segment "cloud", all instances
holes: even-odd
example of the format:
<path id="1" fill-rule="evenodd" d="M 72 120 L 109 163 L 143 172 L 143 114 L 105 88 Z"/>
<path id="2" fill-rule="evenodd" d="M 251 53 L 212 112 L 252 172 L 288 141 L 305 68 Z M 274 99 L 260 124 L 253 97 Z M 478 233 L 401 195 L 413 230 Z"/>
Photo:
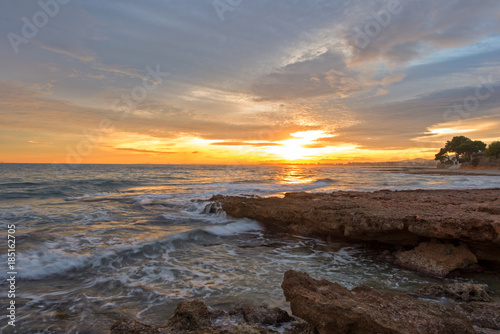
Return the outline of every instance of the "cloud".
<path id="1" fill-rule="evenodd" d="M 129 148 L 112 148 L 116 150 L 129 151 L 140 153 L 144 153 L 163 154 L 176 154 L 180 152 L 171 152 L 152 150 L 139 149 Z"/>
<path id="2" fill-rule="evenodd" d="M 477 105 L 473 104 L 464 105 L 465 101 L 474 101 L 476 90 L 479 86 L 472 86 L 443 90 L 421 95 L 416 98 L 396 102 L 374 105 L 359 109 L 355 111 L 359 123 L 349 127 L 340 128 L 334 133 L 338 136 L 324 141 L 331 140 L 358 143 L 365 148 L 376 149 L 388 148 L 399 149 L 410 147 L 416 144 L 415 139 L 420 137 L 431 127 L 435 126 L 444 127 L 441 123 L 469 122 L 473 118 L 483 125 L 476 124 L 477 136 L 491 136 L 485 132 L 493 118 L 487 118 L 500 114 L 500 82 L 496 82 L 490 87 L 493 91 L 489 97 L 481 101 L 477 99 Z M 480 93 L 485 95 L 488 91 L 483 87 Z M 470 112 L 465 108 L 473 108 Z M 455 110 L 454 105 L 459 106 Z"/>
<path id="3" fill-rule="evenodd" d="M 230 142 L 228 141 L 225 141 L 221 142 L 216 142 L 209 144 L 211 145 L 230 146 L 252 146 L 257 147 L 276 146 L 281 146 L 281 144 L 275 143 L 255 143 L 238 141 L 234 141 Z"/>
<path id="4" fill-rule="evenodd" d="M 277 70 L 258 79 L 252 86 L 252 93 L 258 96 L 258 101 L 285 101 L 319 97 L 324 96 L 332 96 L 345 97 L 357 92 L 361 91 L 365 88 L 359 78 L 359 74 L 347 68 L 345 63 L 341 55 L 330 52 L 326 52 L 312 59 L 296 62 L 285 66 Z"/>
<path id="5" fill-rule="evenodd" d="M 382 61 L 389 65 L 401 65 L 440 49 L 454 48 L 473 43 L 481 39 L 494 36 L 500 32 L 500 23 L 496 17 L 500 6 L 498 2 L 487 0 L 481 0 L 472 2 L 464 0 L 452 0 L 444 2 L 438 2 L 430 0 L 395 0 L 384 3 L 374 2 L 370 4 L 357 2 L 349 10 L 343 25 L 344 37 L 354 55 L 353 62 Z M 391 2 L 400 4 L 394 12 L 388 16 L 388 6 Z"/>

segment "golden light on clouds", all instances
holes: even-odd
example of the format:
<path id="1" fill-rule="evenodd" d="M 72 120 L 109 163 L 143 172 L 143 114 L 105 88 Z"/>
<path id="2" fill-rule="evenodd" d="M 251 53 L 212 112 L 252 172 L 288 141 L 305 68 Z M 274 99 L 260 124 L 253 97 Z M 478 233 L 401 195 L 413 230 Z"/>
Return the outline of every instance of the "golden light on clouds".
<path id="1" fill-rule="evenodd" d="M 308 131 L 303 131 L 289 134 L 294 139 L 289 139 L 277 142 L 279 146 L 268 147 L 264 150 L 278 159 L 290 161 L 301 160 L 312 160 L 327 157 L 337 152 L 348 151 L 356 148 L 354 146 L 343 146 L 332 147 L 334 146 L 316 147 L 312 148 L 307 146 L 315 144 L 319 138 L 330 138 L 335 136 L 335 135 L 319 130 L 312 130 Z"/>

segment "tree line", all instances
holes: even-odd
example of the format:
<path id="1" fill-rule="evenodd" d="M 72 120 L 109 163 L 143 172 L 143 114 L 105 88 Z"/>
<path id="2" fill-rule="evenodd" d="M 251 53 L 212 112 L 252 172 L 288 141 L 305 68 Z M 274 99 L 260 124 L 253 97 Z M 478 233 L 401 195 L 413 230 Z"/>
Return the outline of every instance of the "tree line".
<path id="1" fill-rule="evenodd" d="M 497 159 L 500 157 L 500 141 L 494 141 L 487 146 L 487 144 L 479 140 L 471 140 L 470 138 L 463 136 L 454 136 L 450 142 L 450 140 L 446 142 L 444 147 L 435 155 L 435 160 L 439 160 L 441 162 L 450 161 L 450 154 L 455 155 L 456 159 L 461 162 L 471 161 L 471 154 L 483 152 L 485 157 L 491 157 Z"/>

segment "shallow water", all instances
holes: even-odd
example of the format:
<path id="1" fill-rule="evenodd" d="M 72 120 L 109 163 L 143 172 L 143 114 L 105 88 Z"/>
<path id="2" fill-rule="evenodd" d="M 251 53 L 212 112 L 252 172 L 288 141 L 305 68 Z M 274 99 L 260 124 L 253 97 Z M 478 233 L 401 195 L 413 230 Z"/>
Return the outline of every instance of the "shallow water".
<path id="1" fill-rule="evenodd" d="M 487 176 L 411 175 L 359 168 L 284 166 L 83 165 L 70 167 L 46 165 L 0 164 L 0 227 L 6 235 L 8 224 L 16 224 L 16 333 L 105 333 L 116 319 L 125 315 L 156 325 L 164 324 L 179 301 L 189 299 L 202 299 L 210 306 L 226 309 L 246 304 L 261 303 L 287 308 L 280 286 L 284 272 L 289 269 L 305 271 L 315 278 L 325 278 L 350 288 L 360 285 L 403 291 L 414 291 L 423 284 L 441 281 L 420 276 L 410 271 L 394 268 L 377 259 L 376 254 L 359 246 L 333 243 L 298 237 L 280 238 L 267 234 L 257 222 L 246 219 L 235 220 L 222 214 L 206 214 L 207 199 L 216 194 L 253 194 L 261 196 L 280 195 L 287 191 L 327 192 L 337 190 L 371 191 L 381 189 L 451 189 L 500 187 L 500 178 Z M 467 277 L 462 281 L 483 282 L 499 292 L 500 284 L 494 274 L 488 272 Z M 7 242 L 0 245 L 0 257 L 7 273 Z M 2 305 L 8 304 L 6 280 L 2 280 Z M 0 329 L 6 333 L 14 332 L 3 320 Z"/>

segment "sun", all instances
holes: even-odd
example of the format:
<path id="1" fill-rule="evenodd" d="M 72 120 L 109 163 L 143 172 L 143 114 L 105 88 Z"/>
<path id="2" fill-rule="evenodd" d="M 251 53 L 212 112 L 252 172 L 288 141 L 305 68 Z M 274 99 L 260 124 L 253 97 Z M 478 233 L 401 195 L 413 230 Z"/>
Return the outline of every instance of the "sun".
<path id="1" fill-rule="evenodd" d="M 294 138 L 277 142 L 280 146 L 274 146 L 267 149 L 267 153 L 275 154 L 283 159 L 290 161 L 317 158 L 317 149 L 307 148 L 307 145 L 313 144 L 317 139 L 331 137 L 335 136 L 324 131 L 316 130 L 311 130 L 309 131 L 303 131 L 290 134 Z"/>

